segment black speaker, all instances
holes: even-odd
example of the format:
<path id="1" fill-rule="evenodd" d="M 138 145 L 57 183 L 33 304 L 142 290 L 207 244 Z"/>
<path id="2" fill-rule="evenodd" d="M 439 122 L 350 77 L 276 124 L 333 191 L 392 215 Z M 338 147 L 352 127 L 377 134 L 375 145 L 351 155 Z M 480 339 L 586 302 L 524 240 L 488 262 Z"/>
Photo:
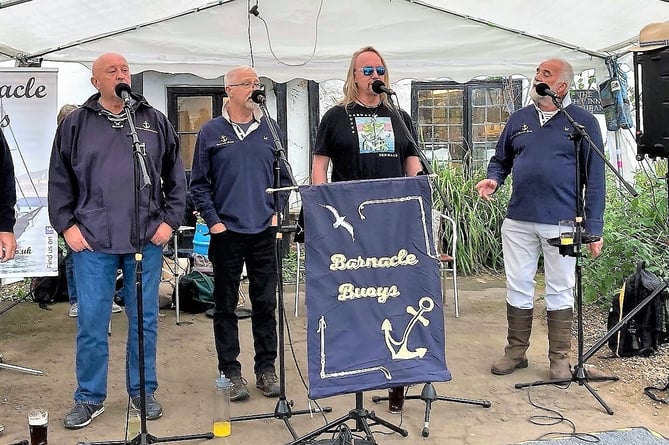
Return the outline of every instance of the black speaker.
<path id="1" fill-rule="evenodd" d="M 637 106 L 637 158 L 640 159 L 647 155 L 652 158 L 669 158 L 669 47 L 647 52 L 639 52 L 634 54 L 635 75 L 635 99 Z M 640 96 L 639 80 L 642 91 Z"/>

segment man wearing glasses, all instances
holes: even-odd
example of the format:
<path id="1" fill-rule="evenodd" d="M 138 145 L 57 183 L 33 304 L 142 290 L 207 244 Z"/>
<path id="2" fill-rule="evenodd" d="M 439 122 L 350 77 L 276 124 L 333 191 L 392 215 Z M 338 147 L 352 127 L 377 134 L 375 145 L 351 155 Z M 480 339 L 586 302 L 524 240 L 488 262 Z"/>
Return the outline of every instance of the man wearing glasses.
<path id="1" fill-rule="evenodd" d="M 372 90 L 371 86 L 374 81 L 380 80 L 389 86 L 389 78 L 385 63 L 378 51 L 369 45 L 359 50 L 353 54 L 345 83 L 343 88 L 344 96 L 337 105 L 326 112 L 319 125 L 312 166 L 312 184 L 327 183 L 327 170 L 332 160 L 332 181 L 362 180 L 416 175 L 421 169 L 417 149 L 406 135 L 398 115 L 388 107 L 389 99 L 385 93 L 379 95 Z M 416 135 L 410 117 L 404 111 L 401 116 L 415 141 Z"/>
<path id="2" fill-rule="evenodd" d="M 213 324 L 219 371 L 232 381 L 231 402 L 249 399 L 249 394 L 238 357 L 240 352 L 237 317 L 235 312 L 242 269 L 245 262 L 249 281 L 249 296 L 253 307 L 252 330 L 254 339 L 256 386 L 266 397 L 276 397 L 281 393 L 274 367 L 277 354 L 276 309 L 275 295 L 277 283 L 275 247 L 276 222 L 273 196 L 264 191 L 273 185 L 274 144 L 267 118 L 251 98 L 252 92 L 262 87 L 254 68 L 242 66 L 230 70 L 225 76 L 226 101 L 221 116 L 214 118 L 202 126 L 197 137 L 190 185 L 191 193 L 197 209 L 208 225 L 211 236 L 208 254 L 213 266 L 215 309 Z M 290 184 L 289 175 L 282 164 L 282 184 Z M 281 210 L 287 201 L 286 196 L 282 196 L 279 205 Z"/>

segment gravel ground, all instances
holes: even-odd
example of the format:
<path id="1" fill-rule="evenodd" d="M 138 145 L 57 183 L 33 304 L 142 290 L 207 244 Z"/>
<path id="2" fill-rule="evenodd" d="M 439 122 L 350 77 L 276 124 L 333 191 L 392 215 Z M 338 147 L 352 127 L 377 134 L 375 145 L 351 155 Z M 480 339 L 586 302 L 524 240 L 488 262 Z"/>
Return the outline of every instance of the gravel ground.
<path id="1" fill-rule="evenodd" d="M 28 294 L 29 288 L 30 279 L 25 279 L 15 283 L 3 285 L 0 285 L 0 302 L 17 301 L 23 299 Z M 2 305 L 0 308 L 4 307 L 6 305 Z"/>

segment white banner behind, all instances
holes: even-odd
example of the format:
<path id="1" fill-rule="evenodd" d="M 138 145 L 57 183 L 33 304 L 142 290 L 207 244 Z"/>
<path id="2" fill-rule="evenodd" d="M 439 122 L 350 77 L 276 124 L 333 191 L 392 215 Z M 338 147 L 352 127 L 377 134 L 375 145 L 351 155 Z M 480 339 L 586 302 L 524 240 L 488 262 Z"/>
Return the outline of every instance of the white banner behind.
<path id="1" fill-rule="evenodd" d="M 40 276 L 57 275 L 58 257 L 58 237 L 49 224 L 47 202 L 47 176 L 50 153 L 56 126 L 56 118 L 58 110 L 57 85 L 57 69 L 49 68 L 0 68 L 0 126 L 10 147 L 16 176 L 17 209 L 17 222 L 14 229 L 18 245 L 17 254 L 14 260 L 0 264 L 0 278 Z"/>

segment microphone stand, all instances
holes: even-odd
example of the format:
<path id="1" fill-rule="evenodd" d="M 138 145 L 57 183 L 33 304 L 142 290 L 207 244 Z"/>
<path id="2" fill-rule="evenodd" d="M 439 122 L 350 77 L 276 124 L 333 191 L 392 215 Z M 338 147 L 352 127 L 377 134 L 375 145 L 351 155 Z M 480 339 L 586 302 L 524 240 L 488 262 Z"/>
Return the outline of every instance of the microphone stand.
<path id="1" fill-rule="evenodd" d="M 139 204 L 140 200 L 140 191 L 151 186 L 151 179 L 147 172 L 145 144 L 139 141 L 134 122 L 134 112 L 129 95 L 124 100 L 124 108 L 130 129 L 129 135 L 132 140 L 134 165 L 134 183 L 135 187 L 134 200 L 135 240 L 137 247 L 135 254 L 135 286 L 137 302 L 137 317 L 139 372 L 140 392 L 140 433 L 134 438 L 130 440 L 94 442 L 79 442 L 78 445 L 146 445 L 155 443 L 202 439 L 212 439 L 214 436 L 212 432 L 197 434 L 159 438 L 148 433 L 147 429 L 146 408 L 144 333 L 143 318 L 143 295 L 142 276 L 143 272 L 142 265 L 143 258 L 141 237 Z"/>
<path id="2" fill-rule="evenodd" d="M 231 422 L 272 418 L 282 419 L 294 440 L 298 437 L 289 420 L 292 415 L 310 414 L 314 412 L 329 412 L 333 409 L 327 406 L 321 409 L 292 411 L 293 401 L 287 401 L 286 395 L 284 342 L 285 319 L 282 264 L 283 256 L 282 235 L 296 229 L 282 226 L 283 216 L 279 204 L 279 195 L 283 192 L 298 189 L 289 164 L 285 156 L 285 152 L 276 129 L 265 104 L 266 100 L 264 94 L 254 93 L 252 98 L 260 107 L 272 135 L 275 148 L 273 166 L 273 188 L 265 190 L 273 195 L 273 203 L 278 229 L 276 235 L 275 249 L 276 261 L 278 312 L 278 346 L 280 394 L 273 413 L 269 413 L 232 417 Z M 281 187 L 281 167 L 283 163 L 290 178 L 291 187 Z"/>
<path id="3" fill-rule="evenodd" d="M 388 98 L 390 111 L 394 113 L 400 122 L 402 130 L 404 134 L 412 145 L 415 147 L 423 170 L 418 174 L 426 174 L 432 177 L 436 176 L 433 169 L 424 152 L 418 144 L 409 128 L 408 128 L 401 112 L 402 111 L 398 101 L 397 106 L 393 101 L 393 97 L 397 100 L 396 94 L 393 92 Z M 437 188 L 437 194 L 439 195 L 440 199 L 448 214 L 455 216 L 452 208 L 449 204 L 442 190 Z"/>
<path id="4" fill-rule="evenodd" d="M 609 415 L 614 415 L 613 411 L 589 384 L 589 381 L 617 381 L 619 377 L 613 376 L 590 377 L 584 367 L 584 362 L 589 358 L 603 345 L 605 340 L 597 343 L 591 350 L 584 354 L 583 323 L 582 266 L 582 256 L 581 247 L 583 243 L 596 241 L 600 238 L 586 237 L 582 225 L 584 214 L 584 201 L 582 196 L 581 169 L 581 151 L 583 140 L 587 143 L 591 151 L 595 152 L 616 176 L 632 196 L 639 195 L 608 160 L 602 152 L 592 141 L 584 126 L 576 122 L 563 106 L 561 101 L 551 95 L 551 99 L 560 112 L 564 115 L 575 131 L 568 138 L 573 141 L 576 157 L 576 213 L 574 229 L 574 243 L 570 245 L 559 245 L 559 253 L 564 256 L 572 256 L 576 258 L 575 269 L 576 282 L 575 287 L 576 293 L 575 297 L 577 314 L 577 338 L 578 358 L 571 377 L 567 379 L 558 379 L 528 383 L 520 383 L 515 385 L 516 389 L 532 386 L 569 383 L 573 381 L 586 388 L 601 405 Z M 624 324 L 619 322 L 615 331 L 607 333 L 607 338 L 611 337 Z"/>
<path id="5" fill-rule="evenodd" d="M 404 396 L 404 400 L 422 400 L 425 404 L 424 426 L 422 430 L 422 437 L 429 437 L 429 425 L 431 409 L 431 404 L 435 401 L 445 401 L 457 403 L 476 405 L 486 408 L 491 407 L 491 402 L 486 400 L 467 399 L 463 398 L 443 396 L 439 396 L 436 391 L 432 382 L 425 382 L 420 395 L 410 395 Z M 396 106 L 393 102 L 391 97 L 389 97 L 390 109 L 398 118 L 401 123 L 402 131 L 410 142 L 416 148 L 425 174 L 434 176 L 434 173 L 423 151 L 418 144 L 404 121 L 399 104 Z M 449 205 L 441 189 L 436 189 L 444 206 L 449 214 L 453 215 L 453 210 Z M 383 401 L 388 400 L 388 396 L 373 396 L 372 401 L 376 403 Z"/>

